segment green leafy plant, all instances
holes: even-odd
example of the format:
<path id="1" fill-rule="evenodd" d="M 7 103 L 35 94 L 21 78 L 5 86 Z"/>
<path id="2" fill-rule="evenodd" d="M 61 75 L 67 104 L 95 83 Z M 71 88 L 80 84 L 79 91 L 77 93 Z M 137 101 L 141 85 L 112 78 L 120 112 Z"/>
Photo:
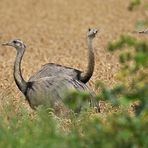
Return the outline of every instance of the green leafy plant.
<path id="1" fill-rule="evenodd" d="M 142 0 L 131 0 L 131 1 L 128 7 L 128 10 L 131 11 L 137 6 L 140 5 L 141 1 Z"/>
<path id="2" fill-rule="evenodd" d="M 147 99 L 148 95 L 148 80 L 147 76 L 148 68 L 148 46 L 147 42 L 141 41 L 139 41 L 132 37 L 128 36 L 124 36 L 122 35 L 116 42 L 110 43 L 109 43 L 108 47 L 109 51 L 114 51 L 114 50 L 126 48 L 127 49 L 125 52 L 121 52 L 119 58 L 119 60 L 121 64 L 121 70 L 118 74 L 117 77 L 118 77 L 120 81 L 120 85 L 119 85 L 112 89 L 106 89 L 103 85 L 102 89 L 102 93 L 103 97 L 101 98 L 105 98 L 110 100 L 114 100 L 116 103 L 122 100 L 124 102 L 128 102 L 132 100 L 138 100 L 139 102 L 139 107 L 137 110 L 137 114 L 138 114 L 145 109 L 147 110 L 148 108 L 148 103 Z"/>

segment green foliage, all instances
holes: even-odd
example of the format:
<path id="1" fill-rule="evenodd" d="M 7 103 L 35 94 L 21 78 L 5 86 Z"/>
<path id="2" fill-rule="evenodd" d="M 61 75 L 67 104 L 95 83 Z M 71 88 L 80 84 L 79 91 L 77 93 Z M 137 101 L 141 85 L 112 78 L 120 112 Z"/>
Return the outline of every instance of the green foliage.
<path id="1" fill-rule="evenodd" d="M 143 28 L 148 27 L 148 20 L 137 20 L 135 24 L 136 29 L 138 29 L 138 30 Z"/>
<path id="2" fill-rule="evenodd" d="M 118 77 L 121 81 L 121 90 L 115 93 L 114 89 L 116 90 L 120 86 L 118 86 L 113 89 L 110 89 L 106 92 L 109 92 L 108 97 L 105 97 L 103 93 L 103 97 L 109 100 L 114 100 L 114 102 L 119 102 L 121 99 L 124 103 L 125 102 L 133 100 L 137 100 L 141 103 L 139 103 L 139 107 L 137 110 L 137 114 L 138 114 L 144 110 L 148 110 L 148 99 L 147 101 L 148 95 L 148 79 L 147 75 L 148 69 L 148 46 L 147 42 L 141 41 L 139 41 L 132 37 L 128 36 L 121 36 L 118 40 L 112 43 L 109 43 L 108 48 L 111 52 L 112 51 L 123 48 L 128 48 L 128 51 L 122 52 L 119 57 L 119 60 L 121 64 L 122 64 L 120 74 L 119 72 Z M 103 91 L 102 92 L 105 92 L 107 88 L 103 87 L 102 86 Z M 118 95 L 120 92 L 120 97 Z M 117 98 L 121 98 L 119 99 L 117 99 Z M 124 99 L 125 101 L 122 100 Z"/>
<path id="3" fill-rule="evenodd" d="M 141 1 L 142 0 L 131 0 L 131 1 L 128 7 L 128 10 L 131 11 L 137 6 L 140 5 Z"/>
<path id="4" fill-rule="evenodd" d="M 90 105 L 89 106 L 89 101 L 92 96 L 88 93 L 90 92 L 82 91 L 79 92 L 75 90 L 71 90 L 71 91 L 65 94 L 65 97 L 64 102 L 68 107 L 69 108 L 75 111 L 76 112 L 80 112 L 81 109 L 87 109 Z"/>
<path id="5" fill-rule="evenodd" d="M 29 114 L 21 112 L 6 120 L 5 121 L 5 117 L 1 116 L 0 121 L 0 144 L 1 148 L 6 147 L 4 148 L 10 147 L 21 148 L 25 147 L 30 148 L 35 147 L 39 148 L 44 147 L 62 147 L 66 148 L 70 147 L 74 148 L 79 147 L 81 148 L 98 147 L 102 148 L 107 147 L 113 148 L 116 147 L 141 147 L 146 148 L 148 145 L 148 141 L 146 140 L 148 137 L 148 129 L 147 131 L 148 119 L 147 121 L 144 111 L 138 118 L 130 116 L 127 112 L 123 111 L 110 114 L 106 114 L 106 116 L 102 117 L 89 111 L 80 112 L 82 113 L 78 116 L 72 115 L 64 119 L 56 116 L 54 114 L 43 108 L 39 108 L 36 113 L 33 114 L 31 118 Z M 22 114 L 22 116 L 19 115 Z"/>
<path id="6" fill-rule="evenodd" d="M 130 37 L 130 36 L 121 35 L 120 37 L 116 42 L 112 43 L 110 42 L 108 46 L 108 50 L 111 51 L 115 50 L 116 49 L 122 48 L 126 45 L 130 46 L 134 46 L 136 44 L 136 40 L 135 39 Z"/>

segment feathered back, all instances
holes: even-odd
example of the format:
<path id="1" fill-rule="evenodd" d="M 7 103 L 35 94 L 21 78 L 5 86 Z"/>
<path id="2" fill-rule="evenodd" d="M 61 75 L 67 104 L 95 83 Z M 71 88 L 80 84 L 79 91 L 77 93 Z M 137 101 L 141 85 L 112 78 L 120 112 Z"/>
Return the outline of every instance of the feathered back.
<path id="1" fill-rule="evenodd" d="M 28 87 L 25 94 L 26 94 L 27 99 L 31 107 L 34 108 L 38 106 L 39 105 L 46 105 L 50 106 L 54 108 L 55 104 L 58 102 L 64 103 L 63 102 L 64 97 L 65 99 L 65 94 L 70 91 L 73 90 L 81 92 L 81 91 L 85 91 L 89 93 L 90 95 L 90 100 L 87 101 L 93 103 L 90 105 L 95 106 L 96 101 L 95 103 L 94 99 L 95 93 L 93 92 L 83 83 L 66 75 L 64 77 L 64 75 L 62 76 L 58 76 L 46 77 L 36 80 L 37 81 L 28 82 Z M 80 108 L 80 107 L 81 106 L 77 107 Z M 74 97 L 73 99 L 75 99 Z"/>

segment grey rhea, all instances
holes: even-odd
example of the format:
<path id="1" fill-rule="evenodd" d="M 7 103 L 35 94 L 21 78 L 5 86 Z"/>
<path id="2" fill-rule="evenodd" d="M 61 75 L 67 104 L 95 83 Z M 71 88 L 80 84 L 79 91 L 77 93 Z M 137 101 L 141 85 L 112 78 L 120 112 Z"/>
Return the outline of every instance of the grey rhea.
<path id="1" fill-rule="evenodd" d="M 91 106 L 95 107 L 96 105 L 94 98 L 94 93 L 83 83 L 67 75 L 57 76 L 43 77 L 38 79 L 34 80 L 25 81 L 22 75 L 21 70 L 21 64 L 22 58 L 24 54 L 26 47 L 24 43 L 20 40 L 19 39 L 16 39 L 12 40 L 7 43 L 3 43 L 4 46 L 11 46 L 16 48 L 17 54 L 15 59 L 14 68 L 14 78 L 17 85 L 20 90 L 25 96 L 29 103 L 31 107 L 31 108 L 35 109 L 37 106 L 41 105 L 45 105 L 50 107 L 55 108 L 56 104 L 63 104 L 64 94 L 64 92 L 71 90 L 82 91 L 87 91 L 90 95 L 91 96 L 90 99 Z M 77 110 L 80 110 L 81 106 L 82 105 L 78 106 Z"/>
<path id="2" fill-rule="evenodd" d="M 87 35 L 88 51 L 88 62 L 86 70 L 83 71 L 83 72 L 77 69 L 72 68 L 53 63 L 48 63 L 42 66 L 40 70 L 35 73 L 35 75 L 31 76 L 29 80 L 35 80 L 44 77 L 46 77 L 58 75 L 68 75 L 73 78 L 78 80 L 84 83 L 87 83 L 90 79 L 93 74 L 95 62 L 94 52 L 93 45 L 93 40 L 95 37 L 97 33 L 97 29 L 91 28 L 93 29 L 88 29 Z"/>

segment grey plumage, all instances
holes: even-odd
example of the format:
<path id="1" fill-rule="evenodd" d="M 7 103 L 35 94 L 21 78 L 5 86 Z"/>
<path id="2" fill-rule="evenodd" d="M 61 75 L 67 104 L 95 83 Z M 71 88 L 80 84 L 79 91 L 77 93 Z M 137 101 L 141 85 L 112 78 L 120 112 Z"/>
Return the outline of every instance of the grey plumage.
<path id="1" fill-rule="evenodd" d="M 29 81 L 33 81 L 38 79 L 40 78 L 47 77 L 56 76 L 54 75 L 58 76 L 65 75 L 69 76 L 78 80 L 81 73 L 81 71 L 79 71 L 79 70 L 64 66 L 63 66 L 59 64 L 52 63 L 48 63 L 48 64 L 43 65 L 40 70 L 37 71 L 34 75 L 30 77 Z"/>
<path id="2" fill-rule="evenodd" d="M 93 73 L 94 69 L 95 62 L 94 59 L 94 53 L 92 44 L 93 40 L 94 39 L 97 32 L 97 29 L 88 29 L 87 35 L 88 45 L 88 64 L 86 70 L 83 72 L 77 69 L 72 68 L 64 66 L 57 64 L 52 63 L 48 63 L 42 66 L 40 70 L 36 72 L 33 76 L 31 76 L 29 80 L 32 81 L 33 81 L 40 78 L 45 77 L 53 76 L 58 75 L 56 76 L 67 75 L 84 83 L 87 83 L 90 79 Z"/>
<path id="3" fill-rule="evenodd" d="M 30 80 L 26 82 L 22 76 L 21 69 L 21 64 L 22 58 L 26 48 L 25 44 L 20 40 L 18 39 L 16 39 L 4 44 L 3 45 L 15 47 L 17 51 L 17 53 L 14 65 L 14 78 L 17 85 L 20 90 L 25 96 L 29 103 L 31 107 L 31 108 L 35 109 L 37 106 L 42 105 L 46 105 L 54 108 L 57 103 L 65 105 L 63 104 L 64 94 L 65 92 L 71 90 L 82 91 L 88 91 L 92 99 L 89 101 L 92 103 L 91 105 L 96 102 L 93 99 L 94 94 L 85 84 L 70 76 L 66 75 L 56 76 L 44 77 L 34 80 Z"/>
<path id="4" fill-rule="evenodd" d="M 68 76 L 64 76 L 56 77 L 58 76 L 53 76 L 51 77 L 46 77 L 36 80 L 37 81 L 28 82 L 27 88 L 25 93 L 26 95 L 27 100 L 28 100 L 31 107 L 34 108 L 42 104 L 43 105 L 47 105 L 54 108 L 57 103 L 60 102 L 60 104 L 63 104 L 64 99 L 67 92 L 68 91 L 85 91 L 89 92 L 91 100 L 89 101 L 93 103 L 94 101 L 92 100 L 94 96 L 93 92 L 90 91 L 88 87 L 84 84 Z M 76 108 L 76 110 L 81 110 L 78 108 Z M 92 104 L 90 105 L 95 105 L 93 104 Z M 79 105 L 78 107 L 80 107 Z"/>

